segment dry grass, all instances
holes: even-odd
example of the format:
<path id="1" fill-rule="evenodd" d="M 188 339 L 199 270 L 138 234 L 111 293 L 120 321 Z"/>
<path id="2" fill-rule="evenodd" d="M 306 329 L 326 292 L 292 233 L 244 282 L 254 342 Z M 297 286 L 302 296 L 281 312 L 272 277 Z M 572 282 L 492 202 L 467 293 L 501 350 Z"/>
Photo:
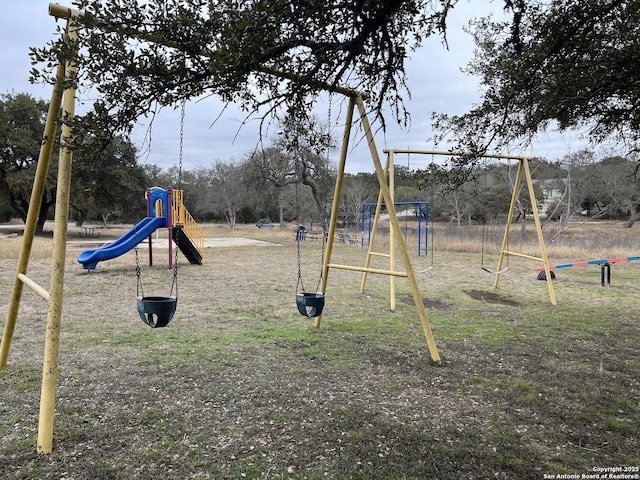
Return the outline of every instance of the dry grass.
<path id="1" fill-rule="evenodd" d="M 569 224 L 558 236 L 556 223 L 542 225 L 548 257 L 554 263 L 601 258 L 621 257 L 640 254 L 640 237 L 634 228 L 626 228 L 624 222 L 612 221 L 604 222 L 582 222 Z M 458 226 L 453 223 L 438 223 L 429 226 L 434 229 L 434 234 L 428 236 L 428 242 L 434 241 L 434 252 L 459 252 L 480 254 L 483 250 L 488 255 L 498 255 L 504 234 L 504 224 L 491 224 L 484 226 L 476 224 Z M 206 237 L 230 237 L 239 236 L 270 241 L 288 241 L 294 238 L 295 226 L 289 225 L 272 229 L 260 229 L 252 225 L 239 225 L 233 230 L 224 224 L 203 224 L 203 229 Z M 529 221 L 523 234 L 521 224 L 512 224 L 510 231 L 508 249 L 533 256 L 539 256 L 539 244 L 533 223 Z M 21 237 L 0 237 L 0 257 L 17 257 L 21 247 Z M 400 220 L 408 250 L 414 253 L 417 249 L 417 236 L 415 222 Z M 97 228 L 101 236 L 94 241 L 98 244 L 117 238 L 132 226 L 126 225 L 118 225 L 106 228 Z M 47 258 L 50 254 L 50 236 L 35 237 L 32 254 L 37 259 Z M 377 236 L 375 250 L 388 249 L 388 224 L 380 222 L 380 231 Z M 81 229 L 71 225 L 67 234 L 72 248 L 80 248 L 86 243 L 80 236 Z M 361 239 L 361 231 L 351 228 L 351 233 Z M 166 239 L 166 233 L 162 232 L 159 238 Z M 431 254 L 432 246 L 429 246 L 427 254 Z"/>
<path id="2" fill-rule="evenodd" d="M 22 236 L 10 236 L 4 237 L 0 236 L 0 258 L 4 258 L 9 259 L 18 258 L 22 247 Z M 51 238 L 35 237 L 34 240 L 31 251 L 31 258 L 40 261 L 50 258 L 52 245 Z"/>
<path id="3" fill-rule="evenodd" d="M 206 225 L 206 236 L 239 236 L 271 241 L 278 246 L 207 249 L 204 266 L 180 265 L 177 316 L 166 329 L 149 330 L 135 313 L 135 255 L 131 252 L 86 273 L 76 262 L 79 245 L 68 250 L 54 452 L 45 458 L 34 454 L 46 305 L 37 296 L 25 291 L 8 367 L 0 371 L 0 479 L 150 479 L 154 478 L 357 479 L 389 478 L 522 479 L 543 478 L 543 474 L 587 474 L 596 466 L 638 465 L 640 409 L 638 303 L 640 262 L 614 267 L 611 288 L 600 288 L 598 270 L 580 267 L 561 274 L 555 283 L 558 306 L 549 305 L 545 283 L 536 281 L 531 260 L 514 258 L 497 291 L 493 289 L 494 276 L 480 271 L 478 228 L 437 226 L 435 268 L 418 278 L 444 364 L 432 366 L 406 281 L 398 280 L 398 311 L 389 313 L 389 278 L 370 275 L 364 295 L 359 293 L 360 275 L 331 269 L 323 324 L 319 330 L 294 310 L 297 264 L 293 229 L 260 230 L 253 226 L 239 226 L 237 231 Z M 629 231 L 612 224 L 584 235 L 580 226 L 569 230 L 575 250 L 565 252 L 569 261 L 614 254 L 594 248 L 604 236 L 619 239 Z M 167 295 L 171 280 L 164 255 L 158 252 L 154 269 L 142 267 L 146 293 Z M 321 243 L 308 241 L 301 245 L 303 275 L 314 285 L 320 265 Z M 5 317 L 16 257 L 1 256 L 0 289 L 8 294 L 0 303 L 0 316 Z M 365 253 L 359 248 L 336 243 L 332 262 L 361 265 Z M 46 285 L 49 259 L 32 258 L 30 273 Z M 637 243 L 619 243 L 606 245 L 636 255 Z M 411 254 L 416 269 L 431 261 Z M 502 234 L 498 228 L 494 235 L 492 261 Z M 119 229 L 109 229 L 100 239 L 116 238 Z"/>
<path id="4" fill-rule="evenodd" d="M 640 254 L 640 238 L 635 229 L 625 227 L 623 222 L 605 222 L 589 223 L 571 223 L 557 236 L 556 224 L 543 224 L 543 233 L 547 255 L 551 263 L 561 263 L 594 259 L 631 256 Z M 493 224 L 484 226 L 480 225 L 467 225 L 459 227 L 452 224 L 436 224 L 434 236 L 434 252 L 460 252 L 481 254 L 483 250 L 488 255 L 499 255 L 504 235 L 505 226 Z M 528 223 L 523 233 L 521 225 L 513 224 L 509 230 L 508 250 L 532 256 L 540 256 L 540 248 L 534 223 Z M 406 241 L 411 251 L 416 246 L 415 233 L 411 232 Z"/>

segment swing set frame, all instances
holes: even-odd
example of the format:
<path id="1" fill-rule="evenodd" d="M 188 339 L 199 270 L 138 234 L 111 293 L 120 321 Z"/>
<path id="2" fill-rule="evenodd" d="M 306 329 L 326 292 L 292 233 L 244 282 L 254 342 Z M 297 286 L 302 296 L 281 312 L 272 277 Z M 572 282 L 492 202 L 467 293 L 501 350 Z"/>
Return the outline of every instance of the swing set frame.
<path id="1" fill-rule="evenodd" d="M 417 256 L 427 255 L 429 247 L 429 201 L 396 201 L 394 206 L 410 206 L 415 207 L 417 214 L 417 232 L 416 236 L 417 244 Z M 373 230 L 374 206 L 377 208 L 377 203 L 362 203 L 361 214 L 361 246 L 370 245 Z M 405 225 L 405 233 L 407 239 L 408 233 Z M 387 207 L 383 203 L 382 208 Z M 405 224 L 406 222 L 406 214 L 405 216 Z"/>
<path id="2" fill-rule="evenodd" d="M 484 268 L 482 269 L 495 275 L 494 288 L 498 288 L 501 275 L 507 271 L 509 265 L 505 266 L 505 261 L 510 255 L 525 258 L 543 263 L 543 266 L 536 270 L 545 271 L 550 303 L 556 305 L 555 294 L 550 274 L 550 267 L 547 255 L 540 219 L 537 208 L 532 209 L 540 253 L 539 257 L 529 255 L 509 250 L 509 239 L 511 224 L 521 187 L 526 185 L 531 205 L 537 205 L 529 164 L 532 158 L 525 156 L 502 154 L 485 153 L 480 158 L 503 160 L 518 160 L 518 167 L 514 183 L 497 267 L 494 273 Z M 387 154 L 387 171 L 393 173 L 394 154 L 412 154 L 438 156 L 464 156 L 462 152 L 448 151 L 401 149 L 384 149 Z M 392 175 L 388 181 L 393 185 Z"/>

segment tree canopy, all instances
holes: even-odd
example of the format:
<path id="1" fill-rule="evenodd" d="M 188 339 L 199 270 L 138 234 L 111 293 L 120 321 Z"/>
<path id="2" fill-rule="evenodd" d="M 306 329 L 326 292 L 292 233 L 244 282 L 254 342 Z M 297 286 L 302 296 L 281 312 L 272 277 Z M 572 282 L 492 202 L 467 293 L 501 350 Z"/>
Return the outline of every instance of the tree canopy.
<path id="1" fill-rule="evenodd" d="M 519 3 L 518 22 L 497 22 L 488 18 L 476 20 L 471 27 L 477 46 L 474 58 L 465 71 L 479 76 L 484 90 L 482 101 L 467 113 L 459 116 L 435 115 L 440 140 L 449 135 L 456 139 L 458 148 L 463 151 L 482 152 L 490 146 L 494 149 L 520 143 L 526 145 L 536 134 L 549 128 L 585 130 L 592 143 L 611 141 L 625 145 L 631 151 L 636 150 L 640 136 L 640 60 L 637 54 L 640 47 L 640 2 L 626 0 L 538 0 Z"/>
<path id="2" fill-rule="evenodd" d="M 115 0 L 76 0 L 73 5 L 85 13 L 80 20 L 82 27 L 76 44 L 66 45 L 60 40 L 53 41 L 43 48 L 32 48 L 33 61 L 42 65 L 55 65 L 61 54 L 66 59 L 77 50 L 81 86 L 96 86 L 98 93 L 95 108 L 113 129 L 128 128 L 136 118 L 153 113 L 156 108 L 176 104 L 179 100 L 211 95 L 239 105 L 249 113 L 258 112 L 265 118 L 279 111 L 308 112 L 320 91 L 342 91 L 346 88 L 361 91 L 367 95 L 379 119 L 383 121 L 382 107 L 391 105 L 400 122 L 408 119 L 401 99 L 408 93 L 405 76 L 405 64 L 408 54 L 432 34 L 444 31 L 447 14 L 456 2 L 423 0 L 334 0 L 294 2 L 287 0 Z M 32 78 L 36 80 L 48 77 L 47 68 L 32 70 Z"/>
<path id="3" fill-rule="evenodd" d="M 77 126 L 74 146 L 73 181 L 71 196 L 71 204 L 80 225 L 87 216 L 101 215 L 103 219 L 114 213 L 127 210 L 129 215 L 140 214 L 130 207 L 137 204 L 141 211 L 144 207 L 144 186 L 147 180 L 142 167 L 137 165 L 136 150 L 128 139 L 118 136 L 105 138 L 85 129 L 86 124 L 80 122 Z M 17 216 L 26 221 L 48 107 L 48 103 L 23 93 L 0 94 L 0 184 L 2 191 L 0 198 L 0 209 L 3 221 L 6 217 Z M 57 162 L 52 162 L 41 201 L 36 229 L 42 231 L 50 209 L 56 202 L 56 186 Z M 57 149 L 53 148 L 53 155 L 57 155 Z"/>
<path id="4" fill-rule="evenodd" d="M 23 93 L 9 93 L 0 95 L 0 183 L 3 195 L 0 201 L 10 208 L 2 208 L 4 217 L 19 216 L 24 220 L 27 215 L 32 187 L 48 108 L 48 103 Z M 56 192 L 55 175 L 51 171 L 46 182 L 41 202 L 37 224 L 37 230 L 42 231 L 50 207 L 55 204 Z"/>
<path id="5" fill-rule="evenodd" d="M 73 5 L 84 13 L 77 44 L 64 45 L 61 39 L 32 50 L 33 61 L 43 67 L 32 71 L 33 80 L 47 78 L 49 66 L 77 51 L 81 86 L 97 88 L 94 121 L 105 121 L 105 129 L 129 129 L 136 119 L 185 99 L 212 95 L 241 106 L 249 115 L 255 113 L 281 121 L 285 114 L 309 112 L 320 91 L 360 91 L 367 95 L 378 120 L 385 124 L 383 110 L 388 106 L 400 122 L 409 120 L 402 100 L 410 93 L 404 68 L 409 54 L 433 34 L 445 34 L 447 17 L 457 0 L 328 0 L 324 1 L 256 0 L 112 0 L 74 0 Z M 638 57 L 640 3 L 627 0 L 504 0 L 504 7 L 514 14 L 510 20 L 477 19 L 471 27 L 478 49 L 466 72 L 480 77 L 484 91 L 483 100 L 466 114 L 458 116 L 435 115 L 438 140 L 452 133 L 456 150 L 477 153 L 521 142 L 525 144 L 537 133 L 554 125 L 561 130 L 586 127 L 592 140 L 614 139 L 635 147 L 638 140 Z"/>

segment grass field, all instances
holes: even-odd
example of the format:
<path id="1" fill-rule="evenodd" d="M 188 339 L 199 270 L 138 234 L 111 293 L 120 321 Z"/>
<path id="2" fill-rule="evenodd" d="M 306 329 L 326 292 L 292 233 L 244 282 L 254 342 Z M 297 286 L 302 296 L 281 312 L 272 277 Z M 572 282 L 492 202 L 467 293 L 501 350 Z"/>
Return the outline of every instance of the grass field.
<path id="1" fill-rule="evenodd" d="M 294 298 L 297 274 L 296 247 L 292 233 L 242 226 L 235 231 L 207 226 L 207 236 L 236 236 L 270 241 L 272 246 L 207 249 L 204 266 L 180 265 L 178 312 L 167 329 L 150 329 L 136 316 L 135 254 L 100 263 L 96 271 L 86 272 L 75 261 L 80 245 L 68 249 L 53 453 L 38 456 L 35 450 L 47 305 L 25 288 L 7 368 L 0 369 L 0 474 L 1 479 L 336 479 L 544 479 L 562 475 L 604 475 L 602 468 L 623 467 L 640 479 L 640 322 L 640 261 L 613 265 L 611 287 L 601 288 L 599 267 L 583 267 L 560 271 L 554 283 L 558 305 L 550 305 L 546 284 L 536 279 L 534 261 L 509 257 L 509 270 L 494 290 L 494 276 L 480 269 L 479 227 L 436 226 L 434 269 L 417 276 L 443 364 L 432 364 L 406 279 L 397 280 L 397 310 L 389 312 L 389 276 L 369 275 L 366 292 L 361 294 L 359 273 L 330 269 L 326 304 L 321 328 L 297 313 Z M 551 263 L 640 254 L 638 230 L 611 223 L 574 225 L 548 246 Z M 0 239 L 0 322 L 4 326 L 20 237 Z M 168 295 L 171 282 L 165 250 L 155 249 L 155 268 L 146 267 L 146 252 L 140 254 L 146 295 Z M 51 238 L 37 238 L 28 274 L 48 287 Z M 301 243 L 302 271 L 307 289 L 315 288 L 321 261 L 320 242 Z M 332 262 L 362 266 L 366 254 L 360 248 L 336 243 Z M 494 270 L 501 236 L 499 227 L 486 240 L 485 263 Z M 530 227 L 525 239 L 514 233 L 510 249 L 536 254 L 535 234 Z M 431 257 L 419 257 L 409 250 L 416 270 L 431 264 Z M 105 229 L 100 239 L 118 238 L 119 229 Z M 72 228 L 70 239 L 79 240 Z"/>

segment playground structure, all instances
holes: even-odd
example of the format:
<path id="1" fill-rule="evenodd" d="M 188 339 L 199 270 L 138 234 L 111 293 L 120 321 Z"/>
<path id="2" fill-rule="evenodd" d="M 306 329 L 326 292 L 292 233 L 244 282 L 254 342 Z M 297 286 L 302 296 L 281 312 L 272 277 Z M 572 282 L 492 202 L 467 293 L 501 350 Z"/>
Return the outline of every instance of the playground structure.
<path id="1" fill-rule="evenodd" d="M 429 202 L 423 201 L 406 201 L 402 202 L 395 202 L 394 207 L 410 207 L 414 207 L 415 215 L 417 219 L 417 230 L 416 234 L 417 244 L 417 256 L 419 257 L 424 253 L 426 255 L 428 251 L 429 213 Z M 372 243 L 372 235 L 374 228 L 374 218 L 373 213 L 377 203 L 363 203 L 361 213 L 361 223 L 362 227 L 361 238 L 361 247 L 368 246 Z M 405 209 L 404 215 L 407 219 L 407 212 Z M 405 231 L 405 235 L 408 237 L 408 231 Z M 381 208 L 385 208 L 384 202 Z"/>
<path id="2" fill-rule="evenodd" d="M 562 264 L 553 265 L 549 266 L 549 270 L 551 271 L 576 267 L 587 266 L 593 266 L 595 265 L 600 266 L 601 276 L 601 286 L 608 286 L 611 282 L 611 267 L 613 264 L 637 261 L 640 261 L 640 256 L 630 256 L 626 257 L 618 257 L 599 259 Z M 545 270 L 542 267 L 538 267 L 533 270 L 538 273 Z"/>
<path id="3" fill-rule="evenodd" d="M 456 155 L 451 152 L 427 152 L 404 150 L 387 150 L 387 165 L 383 167 L 368 118 L 362 93 L 340 86 L 318 83 L 316 88 L 344 95 L 348 100 L 325 254 L 322 265 L 321 284 L 316 294 L 325 296 L 331 268 L 362 272 L 362 290 L 369 273 L 390 276 L 392 304 L 395 309 L 395 277 L 407 278 L 432 361 L 437 364 L 441 362 L 440 357 L 413 268 L 403 238 L 399 220 L 395 210 L 393 194 L 393 154 L 406 152 L 445 155 Z M 0 349 L 0 368 L 6 366 L 23 288 L 28 285 L 48 302 L 37 447 L 39 453 L 50 453 L 52 449 L 59 348 L 62 310 L 70 196 L 73 122 L 75 110 L 75 89 L 76 67 L 72 62 L 63 60 L 58 65 L 37 167 L 18 265 Z M 369 264 L 371 257 L 378 254 L 369 249 L 365 266 L 346 265 L 331 263 L 351 130 L 358 119 L 369 150 L 380 188 L 375 220 L 376 224 L 382 204 L 386 204 L 390 227 L 389 269 L 372 268 Z M 43 194 L 45 179 L 48 171 L 56 128 L 56 118 L 65 118 L 61 132 L 54 228 L 51 278 L 49 292 L 26 275 L 35 229 L 39 204 Z M 101 19 L 85 16 L 83 12 L 50 3 L 48 14 L 67 21 L 64 38 L 72 46 L 82 25 L 102 27 Z M 175 225 L 167 213 L 162 220 L 149 212 L 149 216 L 133 229 L 134 241 L 137 234 L 148 234 L 162 225 Z M 533 201 L 533 191 L 527 158 L 496 155 L 492 158 L 512 158 L 520 161 L 517 178 L 517 185 L 525 177 Z M 543 258 L 527 257 L 543 261 L 547 279 L 549 270 L 538 218 L 534 212 Z M 83 264 L 90 268 L 93 263 L 104 260 L 99 253 L 86 253 Z M 294 74 L 264 67 L 263 72 L 282 79 L 290 78 Z M 507 226 L 500 259 L 500 266 L 506 253 Z M 396 250 L 405 270 L 396 269 Z M 314 315 L 316 328 L 321 325 L 322 314 Z M 123 239 L 120 249 L 115 249 L 108 254 L 115 255 L 126 247 Z M 515 205 L 516 187 L 510 209 L 510 217 Z M 548 281 L 551 300 L 555 304 L 551 282 Z M 140 34 L 142 40 L 154 42 L 148 35 Z M 132 36 L 131 31 L 123 30 L 121 34 Z M 203 50 L 200 54 L 205 57 L 211 53 Z M 354 120 L 356 108 L 359 118 Z M 499 276 L 494 283 L 497 289 Z"/>
<path id="4" fill-rule="evenodd" d="M 96 249 L 85 250 L 79 254 L 77 260 L 86 270 L 92 270 L 96 268 L 98 262 L 113 259 L 137 247 L 137 245 L 147 239 L 149 243 L 149 266 L 153 265 L 152 235 L 157 229 L 167 228 L 169 232 L 168 239 L 168 260 L 169 268 L 173 268 L 173 243 L 175 243 L 188 261 L 192 264 L 202 264 L 204 257 L 204 233 L 185 207 L 183 201 L 183 192 L 170 187 L 166 190 L 159 187 L 154 187 L 146 190 L 147 204 L 147 216 L 141 220 L 122 236 L 113 242 Z"/>

